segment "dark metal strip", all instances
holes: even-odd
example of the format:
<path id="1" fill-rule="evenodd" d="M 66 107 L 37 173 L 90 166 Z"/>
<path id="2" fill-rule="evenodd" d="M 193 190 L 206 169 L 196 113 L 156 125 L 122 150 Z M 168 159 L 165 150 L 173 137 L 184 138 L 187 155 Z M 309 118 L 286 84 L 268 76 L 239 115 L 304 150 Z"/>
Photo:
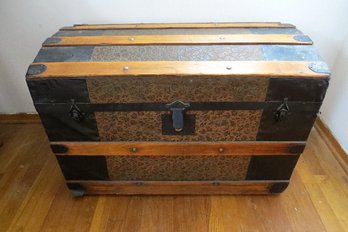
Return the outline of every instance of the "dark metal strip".
<path id="1" fill-rule="evenodd" d="M 309 36 L 305 35 L 301 35 L 303 34 L 299 35 L 295 35 L 294 38 L 296 40 L 302 42 L 313 42 L 310 38 Z"/>
<path id="2" fill-rule="evenodd" d="M 42 47 L 39 52 L 34 61 L 35 62 L 69 62 L 86 61 L 90 61 L 93 52 L 94 46 L 81 46 L 79 47 L 52 47 L 46 48 L 48 47 Z"/>
<path id="3" fill-rule="evenodd" d="M 310 68 L 313 72 L 320 73 L 328 74 L 330 75 L 331 73 L 327 64 L 323 62 L 317 62 L 315 63 L 311 63 L 309 66 L 309 70 Z"/>
<path id="4" fill-rule="evenodd" d="M 186 110 L 190 111 L 213 110 L 274 110 L 278 108 L 282 101 L 277 101 L 275 102 L 190 102 L 190 107 Z M 76 103 L 79 109 L 84 112 L 95 112 L 130 111 L 168 111 L 168 108 L 166 106 L 167 103 L 118 103 L 96 104 Z M 293 111 L 318 111 L 321 105 L 321 102 L 289 102 L 288 104 L 289 108 Z M 53 106 L 55 109 L 64 108 L 68 109 L 70 107 L 70 103 L 36 103 L 35 106 L 39 112 L 44 112 L 48 109 L 52 109 Z M 46 107 L 49 105 L 51 107 Z"/>
<path id="5" fill-rule="evenodd" d="M 71 118 L 69 113 L 71 106 L 68 104 L 64 104 L 63 106 L 57 107 L 52 106 L 52 104 L 41 104 L 41 107 L 37 107 L 36 109 L 40 115 L 40 117 L 46 131 L 48 137 L 50 141 L 99 141 L 99 135 L 96 121 L 94 113 L 90 113 L 84 112 L 84 119 L 79 122 Z"/>
<path id="6" fill-rule="evenodd" d="M 317 52 L 314 48 L 313 46 L 293 45 L 261 45 L 262 53 L 264 57 L 265 60 L 269 60 L 290 61 L 321 61 L 321 59 Z"/>
<path id="7" fill-rule="evenodd" d="M 249 180 L 289 180 L 294 169 L 296 165 L 298 159 L 301 155 L 285 155 L 283 156 L 276 155 L 272 156 L 253 156 L 250 162 L 246 179 Z"/>
<path id="8" fill-rule="evenodd" d="M 88 103 L 90 102 L 86 79 L 66 79 L 68 80 L 60 79 L 51 79 L 47 80 L 35 79 L 36 80 L 27 79 L 27 84 L 33 100 L 36 103 L 48 103 L 71 102 L 71 99 L 73 99 L 77 102 L 81 102 Z"/>
<path id="9" fill-rule="evenodd" d="M 109 180 L 107 168 L 106 160 L 104 156 L 56 156 L 65 179 L 70 180 Z"/>
<path id="10" fill-rule="evenodd" d="M 270 192 L 270 193 L 274 194 L 278 194 L 281 193 L 288 187 L 289 183 L 290 182 L 282 182 L 278 183 L 275 183 L 271 186 L 269 190 Z"/>
<path id="11" fill-rule="evenodd" d="M 290 110 L 281 120 L 275 121 L 275 115 L 274 110 L 264 110 L 260 122 L 258 132 L 256 138 L 257 141 L 270 141 L 268 140 L 277 141 L 306 141 L 316 119 L 318 110 L 316 111 L 300 111 L 292 106 L 288 105 Z"/>
<path id="12" fill-rule="evenodd" d="M 26 77 L 30 77 L 30 76 L 39 74 L 47 70 L 47 66 L 43 64 L 31 64 L 28 69 L 26 75 Z"/>
<path id="13" fill-rule="evenodd" d="M 60 144 L 52 144 L 51 146 L 50 144 L 52 152 L 55 153 L 61 154 L 62 153 L 67 153 L 68 151 L 68 147 L 64 145 Z"/>
<path id="14" fill-rule="evenodd" d="M 322 102 L 329 84 L 329 78 L 316 79 L 294 78 L 270 78 L 267 92 L 266 101 L 280 101 L 286 98 L 291 102 Z"/>

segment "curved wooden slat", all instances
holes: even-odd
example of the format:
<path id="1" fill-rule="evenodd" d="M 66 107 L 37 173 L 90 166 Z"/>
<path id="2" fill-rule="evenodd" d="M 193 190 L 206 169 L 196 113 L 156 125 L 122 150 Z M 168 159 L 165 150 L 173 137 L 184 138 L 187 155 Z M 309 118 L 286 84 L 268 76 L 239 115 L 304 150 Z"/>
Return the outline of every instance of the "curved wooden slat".
<path id="1" fill-rule="evenodd" d="M 146 61 L 142 62 L 58 62 L 34 63 L 28 68 L 27 78 L 53 78 L 57 77 L 68 78 L 75 77 L 122 76 L 126 75 L 133 76 L 166 75 L 189 76 L 218 75 L 216 76 L 259 76 L 270 77 L 274 76 L 279 77 L 329 77 L 328 73 L 315 72 L 310 69 L 311 62 L 295 61 Z"/>
<path id="2" fill-rule="evenodd" d="M 179 45 L 202 44 L 294 44 L 311 45 L 312 43 L 308 36 L 302 35 L 301 39 L 297 39 L 300 35 L 282 34 L 235 34 L 211 35 L 205 34 L 207 35 L 148 35 L 126 36 L 76 36 L 52 37 L 45 41 L 43 45 L 45 47 L 70 46 L 97 46 L 120 45 Z"/>
<path id="3" fill-rule="evenodd" d="M 119 29 L 157 29 L 180 28 L 293 28 L 294 26 L 290 24 L 283 24 L 279 22 L 234 22 L 230 23 L 226 22 L 220 23 L 159 23 L 137 24 L 87 24 L 75 25 L 72 27 L 65 27 L 61 30 L 98 30 Z"/>
<path id="4" fill-rule="evenodd" d="M 206 143 L 198 142 L 51 142 L 52 150 L 60 152 L 65 155 L 101 155 L 105 156 L 110 155 L 132 155 L 130 156 L 139 155 L 153 156 L 164 155 L 181 155 L 179 156 L 188 155 L 248 155 L 280 155 L 297 154 L 303 151 L 305 144 L 304 142 L 204 142 Z"/>
<path id="5" fill-rule="evenodd" d="M 281 181 L 83 181 L 67 181 L 67 184 L 70 190 L 83 190 L 83 194 L 109 194 L 132 195 L 138 194 L 147 195 L 168 195 L 166 194 L 175 195 L 196 195 L 219 194 L 276 194 L 285 190 L 289 183 L 287 180 Z"/>

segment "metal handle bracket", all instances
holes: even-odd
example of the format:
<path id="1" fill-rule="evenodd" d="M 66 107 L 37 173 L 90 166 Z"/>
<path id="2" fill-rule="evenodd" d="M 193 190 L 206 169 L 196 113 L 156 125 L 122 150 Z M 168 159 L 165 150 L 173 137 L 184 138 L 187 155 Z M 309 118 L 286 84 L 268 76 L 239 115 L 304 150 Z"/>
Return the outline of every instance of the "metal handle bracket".
<path id="1" fill-rule="evenodd" d="M 190 104 L 189 103 L 185 103 L 181 101 L 178 100 L 166 105 L 166 106 L 172 113 L 172 121 L 174 130 L 178 132 L 182 131 L 184 127 L 184 113 L 189 106 L 190 108 Z"/>

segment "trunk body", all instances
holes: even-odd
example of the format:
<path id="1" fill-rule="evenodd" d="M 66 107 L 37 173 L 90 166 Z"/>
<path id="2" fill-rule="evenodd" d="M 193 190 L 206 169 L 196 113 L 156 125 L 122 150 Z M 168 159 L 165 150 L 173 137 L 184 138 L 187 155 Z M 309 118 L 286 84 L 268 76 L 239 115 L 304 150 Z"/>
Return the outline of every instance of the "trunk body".
<path id="1" fill-rule="evenodd" d="M 93 194 L 254 194 L 279 193 L 285 190 L 297 161 L 302 152 L 323 100 L 329 83 L 329 70 L 313 48 L 311 40 L 292 25 L 277 23 L 206 23 L 201 24 L 77 25 L 63 28 L 53 36 L 47 39 L 28 71 L 26 78 L 30 92 L 69 188 L 74 195 Z"/>

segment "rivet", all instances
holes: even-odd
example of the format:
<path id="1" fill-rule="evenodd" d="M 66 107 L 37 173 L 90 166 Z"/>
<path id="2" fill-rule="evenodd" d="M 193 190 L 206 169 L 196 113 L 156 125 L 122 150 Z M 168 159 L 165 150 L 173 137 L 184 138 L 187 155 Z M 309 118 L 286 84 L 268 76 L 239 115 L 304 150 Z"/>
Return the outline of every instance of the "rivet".
<path id="1" fill-rule="evenodd" d="M 232 66 L 227 66 L 226 68 L 227 70 L 231 70 L 232 68 Z"/>
<path id="2" fill-rule="evenodd" d="M 134 41 L 135 39 L 132 37 L 129 38 L 130 41 Z"/>
<path id="3" fill-rule="evenodd" d="M 124 70 L 126 71 L 130 69 L 129 68 L 128 66 L 124 66 L 123 69 Z"/>
<path id="4" fill-rule="evenodd" d="M 218 150 L 220 153 L 224 152 L 224 148 L 220 147 Z"/>
<path id="5" fill-rule="evenodd" d="M 134 147 L 130 150 L 133 152 L 137 152 L 137 148 L 135 147 Z"/>
<path id="6" fill-rule="evenodd" d="M 225 37 L 219 37 L 220 40 L 225 40 Z"/>

